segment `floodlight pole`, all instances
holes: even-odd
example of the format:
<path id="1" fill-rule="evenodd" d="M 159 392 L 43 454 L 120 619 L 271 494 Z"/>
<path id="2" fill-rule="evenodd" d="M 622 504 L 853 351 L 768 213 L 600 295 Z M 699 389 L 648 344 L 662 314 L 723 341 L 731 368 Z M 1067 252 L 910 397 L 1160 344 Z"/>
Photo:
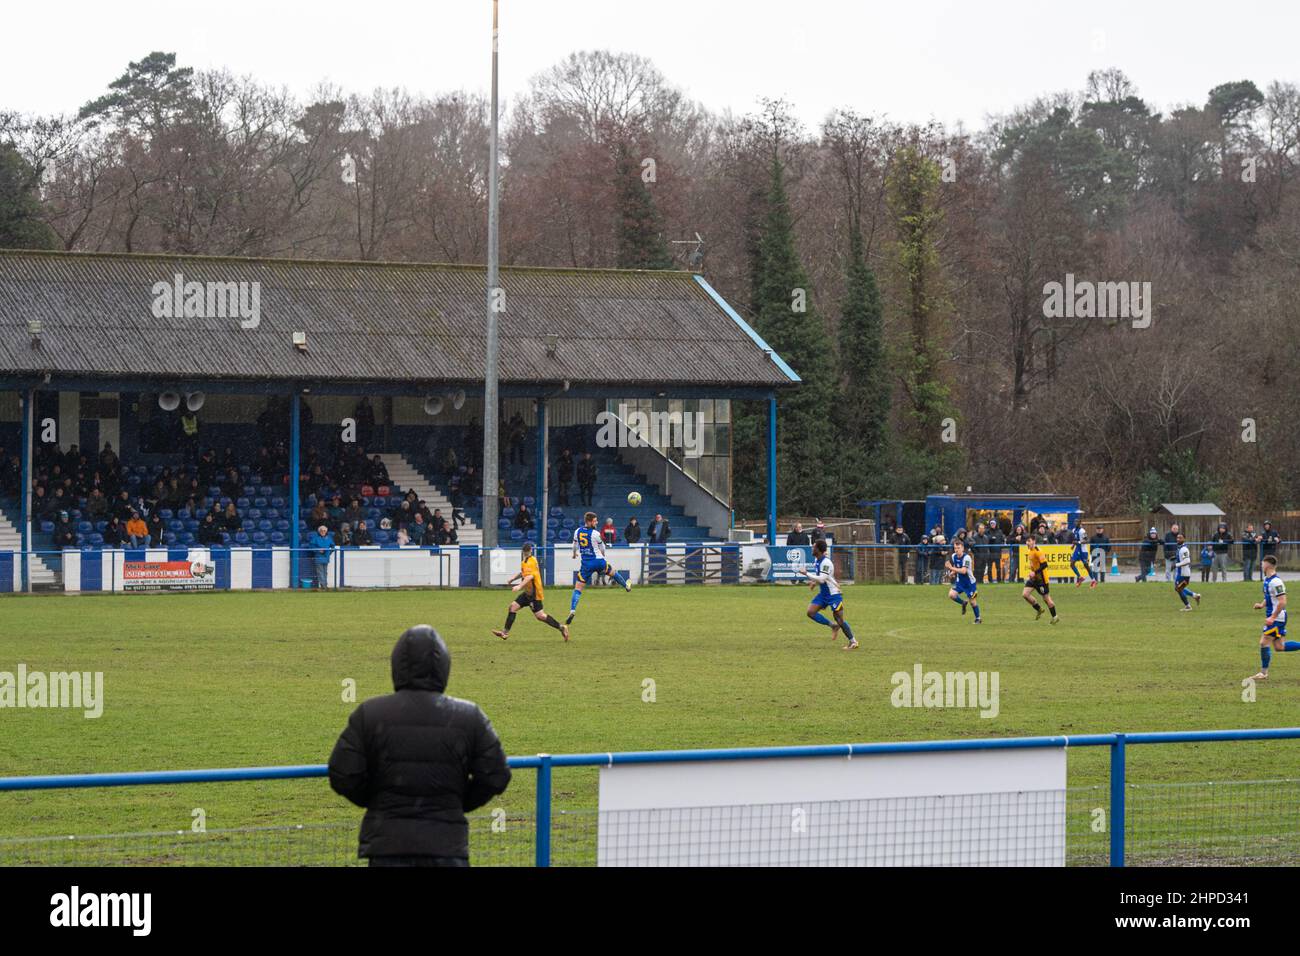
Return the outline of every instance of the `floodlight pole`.
<path id="1" fill-rule="evenodd" d="M 502 305 L 499 287 L 498 236 L 498 0 L 493 0 L 490 161 L 488 176 L 489 191 L 486 308 L 486 347 L 483 419 L 484 459 L 482 471 L 483 487 L 482 513 L 483 517 L 482 537 L 483 541 L 480 557 L 480 586 L 490 585 L 491 553 L 497 544 L 498 498 L 498 354 L 499 350 L 497 312 Z"/>

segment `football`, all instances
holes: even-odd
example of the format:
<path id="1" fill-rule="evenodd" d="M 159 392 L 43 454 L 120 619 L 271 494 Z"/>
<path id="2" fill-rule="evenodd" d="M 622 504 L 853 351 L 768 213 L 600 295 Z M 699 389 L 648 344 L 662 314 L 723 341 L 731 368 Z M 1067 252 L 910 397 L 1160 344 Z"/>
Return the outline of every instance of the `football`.
<path id="1" fill-rule="evenodd" d="M 627 499 L 630 506 L 640 506 L 642 499 L 640 492 L 633 491 L 628 494 Z"/>

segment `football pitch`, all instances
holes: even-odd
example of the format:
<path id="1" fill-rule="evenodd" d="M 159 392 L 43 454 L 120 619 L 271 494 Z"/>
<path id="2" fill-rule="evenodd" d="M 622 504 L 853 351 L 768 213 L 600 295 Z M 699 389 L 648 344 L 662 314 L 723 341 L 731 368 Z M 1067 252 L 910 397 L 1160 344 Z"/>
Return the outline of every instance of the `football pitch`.
<path id="1" fill-rule="evenodd" d="M 863 646 L 850 654 L 803 614 L 810 592 L 797 586 L 589 588 L 566 646 L 556 632 L 521 614 L 507 643 L 489 633 L 503 623 L 508 590 L 15 597 L 0 602 L 0 671 L 103 671 L 103 715 L 91 720 L 75 709 L 0 709 L 0 776 L 324 763 L 355 702 L 390 691 L 389 650 L 409 625 L 429 622 L 443 634 L 453 654 L 449 692 L 481 704 L 511 755 L 1091 733 L 1277 727 L 1300 723 L 1300 654 L 1276 654 L 1270 680 L 1247 702 L 1241 680 L 1258 670 L 1258 584 L 1199 584 L 1206 598 L 1194 613 L 1182 613 L 1170 585 L 1053 586 L 1062 622 L 1035 621 L 1016 584 L 988 585 L 980 593 L 986 622 L 977 627 L 936 587 L 860 585 L 846 588 L 846 615 Z M 360 812 L 332 793 L 324 779 L 0 793 L 0 840 L 190 830 L 199 816 L 209 830 L 330 824 L 353 851 Z M 1128 751 L 1128 780 L 1141 786 L 1271 781 L 1300 777 L 1295 741 L 1134 747 Z M 981 707 L 896 707 L 894 674 L 915 672 L 996 672 L 996 716 L 981 716 Z M 596 770 L 557 769 L 553 804 L 557 815 L 590 813 L 596 807 Z M 1069 787 L 1106 805 L 1107 748 L 1069 751 Z M 506 794 L 485 808 L 522 821 L 532 813 L 534 774 L 519 770 Z M 569 591 L 553 586 L 546 595 L 552 613 L 567 611 Z"/>

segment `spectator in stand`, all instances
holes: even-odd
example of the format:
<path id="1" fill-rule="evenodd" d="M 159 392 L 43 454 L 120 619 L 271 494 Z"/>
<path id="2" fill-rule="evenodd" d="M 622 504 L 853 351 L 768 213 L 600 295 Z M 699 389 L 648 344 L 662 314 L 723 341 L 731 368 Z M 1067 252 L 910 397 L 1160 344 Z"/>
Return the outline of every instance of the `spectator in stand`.
<path id="1" fill-rule="evenodd" d="M 931 552 L 929 566 L 931 584 L 940 585 L 949 550 L 946 537 L 937 525 L 931 533 Z"/>
<path id="2" fill-rule="evenodd" d="M 810 534 L 810 543 L 815 544 L 818 540 L 826 539 L 826 527 L 824 521 L 819 518 L 814 528 Z"/>
<path id="3" fill-rule="evenodd" d="M 342 520 L 348 523 L 354 530 L 365 515 L 361 508 L 359 499 L 352 498 L 346 511 L 344 512 Z"/>
<path id="4" fill-rule="evenodd" d="M 990 524 L 988 532 L 989 549 L 986 569 L 988 576 L 989 583 L 1002 583 L 1004 578 L 1003 559 L 1006 553 L 1007 536 L 1002 530 L 998 521 L 994 520 Z"/>
<path id="5" fill-rule="evenodd" d="M 1173 524 L 1164 537 L 1164 547 L 1165 581 L 1172 581 L 1172 571 L 1176 564 L 1179 546 L 1177 539 L 1180 529 L 1179 524 Z"/>
<path id="6" fill-rule="evenodd" d="M 365 701 L 352 714 L 329 759 L 330 788 L 366 811 L 360 829 L 359 856 L 368 857 L 371 866 L 465 867 L 469 865 L 469 828 L 464 814 L 486 805 L 493 797 L 504 792 L 512 778 L 502 746 L 488 718 L 475 703 L 446 695 L 451 655 L 435 629 L 422 624 L 404 632 L 391 654 L 394 694 Z"/>
<path id="7" fill-rule="evenodd" d="M 199 420 L 197 414 L 187 409 L 180 418 L 182 437 L 182 451 L 187 461 L 191 461 L 198 456 L 199 442 Z"/>
<path id="8" fill-rule="evenodd" d="M 148 531 L 148 537 L 154 547 L 163 547 L 166 543 L 164 534 L 165 530 L 163 520 L 158 511 L 154 511 L 150 515 L 146 522 Z"/>
<path id="9" fill-rule="evenodd" d="M 1226 583 L 1228 574 L 1228 561 L 1229 551 L 1234 542 L 1234 538 L 1230 532 L 1226 523 L 1220 522 L 1217 530 L 1211 539 L 1211 544 L 1213 555 L 1210 581 L 1215 580 L 1216 575 L 1221 575 L 1222 582 Z"/>
<path id="10" fill-rule="evenodd" d="M 243 481 L 237 469 L 232 466 L 227 469 L 225 473 L 225 477 L 220 486 L 223 495 L 232 499 L 236 499 L 243 496 Z"/>
<path id="11" fill-rule="evenodd" d="M 116 548 L 121 547 L 125 540 L 125 531 L 118 517 L 114 516 L 108 519 L 103 535 L 103 548 Z"/>
<path id="12" fill-rule="evenodd" d="M 499 501 L 499 506 L 502 511 L 512 506 L 512 501 L 509 495 L 508 495 L 504 478 L 500 478 L 498 483 L 497 494 Z"/>
<path id="13" fill-rule="evenodd" d="M 413 522 L 414 518 L 410 501 L 403 499 L 390 515 L 392 527 L 396 529 L 406 528 Z"/>
<path id="14" fill-rule="evenodd" d="M 68 511 L 60 511 L 59 516 L 55 523 L 54 534 L 54 546 L 56 550 L 60 550 L 77 547 L 77 537 L 76 526 L 71 520 Z"/>
<path id="15" fill-rule="evenodd" d="M 517 511 L 514 521 L 514 528 L 526 533 L 535 527 L 535 521 L 531 512 L 528 508 L 526 504 L 521 503 Z"/>
<path id="16" fill-rule="evenodd" d="M 1261 558 L 1271 555 L 1277 556 L 1281 541 L 1280 534 L 1274 529 L 1271 521 L 1265 519 L 1261 531 Z"/>
<path id="17" fill-rule="evenodd" d="M 989 561 L 988 556 L 988 549 L 989 541 L 987 531 L 987 527 L 984 522 L 977 522 L 975 532 L 969 536 L 965 542 L 972 555 L 977 584 L 984 581 Z"/>
<path id="18" fill-rule="evenodd" d="M 49 520 L 51 517 L 51 502 L 43 485 L 36 485 L 33 490 L 32 505 L 32 512 L 39 520 Z"/>
<path id="19" fill-rule="evenodd" d="M 888 543 L 893 544 L 897 552 L 897 566 L 900 583 L 907 583 L 907 572 L 908 554 L 911 549 L 912 541 L 902 525 L 898 525 L 888 539 Z"/>
<path id="20" fill-rule="evenodd" d="M 119 461 L 110 442 L 105 442 L 102 450 L 99 456 L 99 465 L 105 472 L 116 471 L 119 466 Z"/>
<path id="21" fill-rule="evenodd" d="M 328 527 L 324 524 L 320 524 L 317 528 L 315 534 L 309 539 L 308 546 L 313 552 L 313 562 L 315 577 L 315 587 L 322 590 L 328 588 L 328 570 L 332 552 L 335 545 Z"/>
<path id="22" fill-rule="evenodd" d="M 204 546 L 221 546 L 225 540 L 214 514 L 209 512 L 200 523 L 196 535 L 197 543 Z"/>
<path id="23" fill-rule="evenodd" d="M 341 498 L 338 494 L 332 496 L 328 509 L 328 514 L 329 524 L 334 528 L 338 528 L 344 519 L 345 511 Z"/>
<path id="24" fill-rule="evenodd" d="M 1090 551 L 1090 558 L 1094 555 L 1098 556 L 1098 560 L 1094 561 L 1094 567 L 1097 572 L 1099 581 L 1104 583 L 1106 575 L 1109 569 L 1110 551 L 1111 543 L 1102 526 L 1098 525 L 1093 536 L 1089 539 Z"/>
<path id="25" fill-rule="evenodd" d="M 571 452 L 567 447 L 561 451 L 554 470 L 557 496 L 559 506 L 569 506 L 569 490 L 574 474 L 574 464 Z"/>
<path id="26" fill-rule="evenodd" d="M 459 464 L 455 449 L 449 446 L 444 451 L 440 461 L 442 473 L 448 482 L 457 474 Z"/>
<path id="27" fill-rule="evenodd" d="M 600 533 L 605 545 L 610 546 L 616 544 L 618 537 L 617 530 L 612 516 L 607 516 L 604 524 L 601 529 Z"/>
<path id="28" fill-rule="evenodd" d="M 380 456 L 376 453 L 371 460 L 370 471 L 370 484 L 374 487 L 386 486 L 390 484 L 390 480 L 388 471 Z"/>
<path id="29" fill-rule="evenodd" d="M 446 544 L 448 536 L 447 522 L 442 513 L 440 508 L 435 508 L 430 518 L 429 522 L 436 546 L 442 546 Z"/>
<path id="30" fill-rule="evenodd" d="M 342 522 L 340 525 L 337 544 L 341 547 L 348 547 L 354 545 L 352 526 L 347 522 Z"/>
<path id="31" fill-rule="evenodd" d="M 373 537 L 368 529 L 366 520 L 362 520 L 358 522 L 356 530 L 353 534 L 352 541 L 353 545 L 359 547 L 365 547 L 374 545 Z"/>
<path id="32" fill-rule="evenodd" d="M 598 477 L 598 470 L 590 452 L 584 452 L 582 459 L 577 463 L 577 479 L 582 499 L 581 503 L 585 506 L 591 506 L 594 492 L 594 487 Z"/>
<path id="33" fill-rule="evenodd" d="M 1027 541 L 1028 532 L 1024 524 L 1017 524 L 1007 540 L 1010 551 L 1010 580 L 1019 583 L 1022 579 L 1022 574 L 1020 564 L 1021 549 Z"/>
<path id="34" fill-rule="evenodd" d="M 242 521 L 234 501 L 229 501 L 226 505 L 219 522 L 220 529 L 233 536 L 243 529 Z"/>
<path id="35" fill-rule="evenodd" d="M 197 481 L 206 488 L 213 484 L 218 474 L 218 466 L 215 448 L 208 448 L 199 458 L 196 465 Z"/>
<path id="36" fill-rule="evenodd" d="M 509 421 L 506 428 L 507 441 L 509 450 L 509 461 L 511 465 L 518 463 L 521 467 L 525 463 L 524 452 L 524 443 L 527 432 L 527 427 L 520 413 L 516 411 Z"/>
<path id="37" fill-rule="evenodd" d="M 88 496 L 85 512 L 88 520 L 95 521 L 103 519 L 108 513 L 108 502 L 100 488 L 93 488 Z"/>
<path id="38" fill-rule="evenodd" d="M 623 533 L 624 540 L 627 544 L 632 545 L 639 543 L 641 536 L 641 529 L 638 519 L 632 515 Z"/>
<path id="39" fill-rule="evenodd" d="M 671 529 L 668 521 L 661 514 L 657 514 L 648 529 L 648 541 L 652 544 L 666 545 L 670 539 L 671 535 Z"/>
<path id="40" fill-rule="evenodd" d="M 329 512 L 325 502 L 319 499 L 309 515 L 309 525 L 313 527 L 324 525 L 328 526 L 330 522 Z"/>
<path id="41" fill-rule="evenodd" d="M 357 444 L 364 448 L 370 446 L 373 441 L 376 422 L 375 412 L 371 403 L 369 396 L 363 396 L 354 408 L 353 415 L 356 425 L 356 436 Z"/>
<path id="42" fill-rule="evenodd" d="M 1259 552 L 1262 536 L 1256 532 L 1253 523 L 1248 523 L 1242 537 L 1241 542 L 1244 581 L 1253 581 L 1253 570 L 1260 557 Z"/>
<path id="43" fill-rule="evenodd" d="M 924 532 L 917 543 L 914 577 L 914 583 L 918 585 L 929 584 L 929 575 L 928 568 L 932 546 L 931 537 Z"/>
<path id="44" fill-rule="evenodd" d="M 1157 529 L 1152 526 L 1148 532 L 1139 549 L 1139 573 L 1136 577 L 1136 581 L 1145 582 L 1154 572 L 1154 567 L 1161 544 Z"/>
<path id="45" fill-rule="evenodd" d="M 398 527 L 395 537 L 396 544 L 400 547 L 408 546 L 411 542 L 411 538 L 406 526 Z"/>
<path id="46" fill-rule="evenodd" d="M 1209 583 L 1214 560 L 1214 550 L 1212 542 L 1205 542 L 1200 551 L 1201 579 L 1203 583 Z"/>
<path id="47" fill-rule="evenodd" d="M 411 523 L 406 526 L 410 543 L 417 545 L 425 545 L 432 542 L 429 540 L 431 529 L 425 521 L 422 513 L 415 511 Z"/>
<path id="48" fill-rule="evenodd" d="M 131 548 L 148 547 L 150 543 L 148 528 L 145 522 L 141 517 L 138 510 L 132 509 L 131 516 L 126 525 L 126 530 Z"/>
<path id="49" fill-rule="evenodd" d="M 129 521 L 134 509 L 131 504 L 128 490 L 122 489 L 114 503 L 113 512 L 119 519 L 122 523 Z"/>
<path id="50" fill-rule="evenodd" d="M 786 546 L 809 546 L 811 543 L 809 536 L 804 530 L 801 522 L 796 521 L 791 530 L 787 535 Z"/>

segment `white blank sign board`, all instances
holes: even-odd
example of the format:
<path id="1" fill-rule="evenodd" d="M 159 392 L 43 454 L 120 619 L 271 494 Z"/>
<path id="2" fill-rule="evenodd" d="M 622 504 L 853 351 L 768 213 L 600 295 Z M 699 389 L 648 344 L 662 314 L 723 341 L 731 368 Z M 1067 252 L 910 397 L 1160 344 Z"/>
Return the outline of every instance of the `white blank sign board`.
<path id="1" fill-rule="evenodd" d="M 600 865 L 758 866 L 763 865 L 1065 865 L 1065 748 L 1020 749 L 941 751 L 838 757 L 625 764 L 602 768 L 600 775 L 598 861 Z"/>

